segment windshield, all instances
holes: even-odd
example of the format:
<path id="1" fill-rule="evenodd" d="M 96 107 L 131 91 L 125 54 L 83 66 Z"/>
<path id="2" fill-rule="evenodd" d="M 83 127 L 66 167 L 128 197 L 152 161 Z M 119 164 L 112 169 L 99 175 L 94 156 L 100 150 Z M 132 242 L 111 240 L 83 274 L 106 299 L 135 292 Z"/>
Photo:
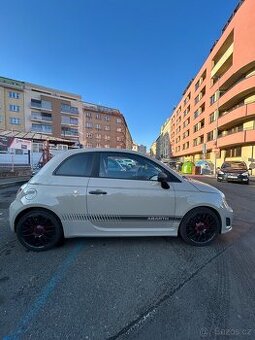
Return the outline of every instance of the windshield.
<path id="1" fill-rule="evenodd" d="M 245 163 L 243 162 L 227 162 L 223 164 L 222 167 L 223 168 L 228 168 L 243 169 L 247 169 L 247 167 Z"/>

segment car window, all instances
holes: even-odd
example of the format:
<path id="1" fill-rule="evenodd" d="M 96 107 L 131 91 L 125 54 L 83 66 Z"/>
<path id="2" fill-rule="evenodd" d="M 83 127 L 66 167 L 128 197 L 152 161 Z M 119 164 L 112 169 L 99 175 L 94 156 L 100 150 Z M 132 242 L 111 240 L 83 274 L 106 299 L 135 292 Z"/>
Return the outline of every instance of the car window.
<path id="1" fill-rule="evenodd" d="M 79 153 L 68 158 L 61 163 L 55 171 L 54 175 L 65 176 L 81 176 L 86 177 L 90 176 L 92 167 L 93 154 L 91 153 Z"/>
<path id="2" fill-rule="evenodd" d="M 100 165 L 99 176 L 106 178 L 126 179 L 139 180 L 149 180 L 156 181 L 159 173 L 162 172 L 162 168 L 156 164 L 145 158 L 138 155 L 131 155 L 127 159 L 127 154 L 115 153 L 102 153 L 100 156 Z"/>
<path id="3" fill-rule="evenodd" d="M 223 162 L 222 168 L 228 168 L 243 169 L 247 169 L 247 167 L 245 163 L 243 162 L 225 162 L 224 164 Z"/>

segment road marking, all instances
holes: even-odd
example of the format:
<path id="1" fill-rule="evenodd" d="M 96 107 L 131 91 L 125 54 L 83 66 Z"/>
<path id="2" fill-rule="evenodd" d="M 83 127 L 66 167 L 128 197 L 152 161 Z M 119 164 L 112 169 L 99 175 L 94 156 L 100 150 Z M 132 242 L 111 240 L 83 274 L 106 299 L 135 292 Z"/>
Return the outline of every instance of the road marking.
<path id="1" fill-rule="evenodd" d="M 15 330 L 9 335 L 3 337 L 3 340 L 14 340 L 18 339 L 23 336 L 26 331 L 27 331 L 33 320 L 37 315 L 45 304 L 47 303 L 48 299 L 53 292 L 64 277 L 66 273 L 73 263 L 80 252 L 82 248 L 82 243 L 78 243 L 72 250 L 62 263 L 61 263 L 56 271 L 52 276 L 48 282 L 41 291 L 39 295 L 32 304 L 27 312 L 23 318 L 19 322 L 16 330 Z"/>

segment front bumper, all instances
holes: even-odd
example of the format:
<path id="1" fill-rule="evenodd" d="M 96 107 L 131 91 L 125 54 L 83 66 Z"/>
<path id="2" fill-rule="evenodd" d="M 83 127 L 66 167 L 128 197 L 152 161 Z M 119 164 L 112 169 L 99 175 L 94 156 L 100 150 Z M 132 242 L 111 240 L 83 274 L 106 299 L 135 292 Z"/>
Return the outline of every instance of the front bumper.
<path id="1" fill-rule="evenodd" d="M 232 208 L 228 206 L 224 206 L 223 208 L 222 206 L 221 212 L 220 210 L 222 224 L 221 233 L 223 234 L 228 232 L 232 230 L 233 216 L 233 210 Z"/>
<path id="2" fill-rule="evenodd" d="M 19 200 L 15 199 L 11 204 L 9 208 L 9 217 L 10 227 L 13 232 L 15 232 L 15 220 L 18 215 L 24 208 L 24 206 Z"/>
<path id="3" fill-rule="evenodd" d="M 218 180 L 223 181 L 229 181 L 238 182 L 242 183 L 249 182 L 249 178 L 248 176 L 244 176 L 240 174 L 235 175 L 223 174 L 218 174 L 217 177 Z"/>

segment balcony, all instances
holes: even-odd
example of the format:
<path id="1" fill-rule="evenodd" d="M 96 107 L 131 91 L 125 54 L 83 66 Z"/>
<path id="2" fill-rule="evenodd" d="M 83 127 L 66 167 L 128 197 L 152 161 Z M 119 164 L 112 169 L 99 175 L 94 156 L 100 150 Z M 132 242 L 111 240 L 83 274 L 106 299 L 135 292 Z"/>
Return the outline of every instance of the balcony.
<path id="1" fill-rule="evenodd" d="M 229 125 L 233 125 L 233 123 L 237 124 L 239 120 L 241 122 L 247 119 L 245 118 L 254 116 L 255 118 L 255 103 L 249 103 L 251 104 L 241 105 L 237 107 L 232 110 L 224 112 L 222 116 L 218 119 L 218 126 L 220 127 Z"/>
<path id="2" fill-rule="evenodd" d="M 75 115 L 79 115 L 79 111 L 77 107 L 74 107 L 70 105 L 66 104 L 61 104 L 61 113 Z"/>
<path id="3" fill-rule="evenodd" d="M 241 81 L 237 83 L 226 92 L 219 98 L 219 107 L 222 108 L 229 106 L 231 102 L 237 102 L 239 98 L 240 100 L 249 95 L 249 93 L 255 92 L 254 91 L 255 84 L 255 80 L 254 76 L 250 76 L 252 77 L 245 78 Z"/>
<path id="4" fill-rule="evenodd" d="M 78 120 L 74 120 L 62 119 L 61 121 L 61 125 L 74 126 L 78 126 Z"/>
<path id="5" fill-rule="evenodd" d="M 61 131 L 61 136 L 66 137 L 78 138 L 79 136 L 79 134 L 78 129 L 72 128 L 62 128 Z"/>
<path id="6" fill-rule="evenodd" d="M 30 104 L 31 108 L 43 110 L 52 111 L 52 103 L 48 101 L 33 99 L 32 98 Z"/>
<path id="7" fill-rule="evenodd" d="M 46 122 L 50 123 L 52 122 L 52 118 L 51 116 L 35 115 L 32 114 L 30 118 L 32 120 L 30 121 L 41 122 Z"/>
<path id="8" fill-rule="evenodd" d="M 233 54 L 233 42 L 226 51 L 217 62 L 214 66 L 211 72 L 211 76 L 212 78 L 225 72 L 228 67 L 231 66 L 232 63 L 230 63 L 226 66 L 228 60 L 229 62 L 230 58 Z"/>
<path id="9" fill-rule="evenodd" d="M 52 127 L 51 125 L 43 124 L 32 124 L 31 131 L 32 132 L 34 132 L 46 134 L 52 134 Z"/>
<path id="10" fill-rule="evenodd" d="M 222 148 L 239 144 L 248 143 L 253 142 L 254 144 L 255 138 L 255 130 L 253 129 L 251 130 L 245 130 L 238 132 L 226 135 L 227 136 L 219 137 L 217 140 L 217 147 Z"/>

